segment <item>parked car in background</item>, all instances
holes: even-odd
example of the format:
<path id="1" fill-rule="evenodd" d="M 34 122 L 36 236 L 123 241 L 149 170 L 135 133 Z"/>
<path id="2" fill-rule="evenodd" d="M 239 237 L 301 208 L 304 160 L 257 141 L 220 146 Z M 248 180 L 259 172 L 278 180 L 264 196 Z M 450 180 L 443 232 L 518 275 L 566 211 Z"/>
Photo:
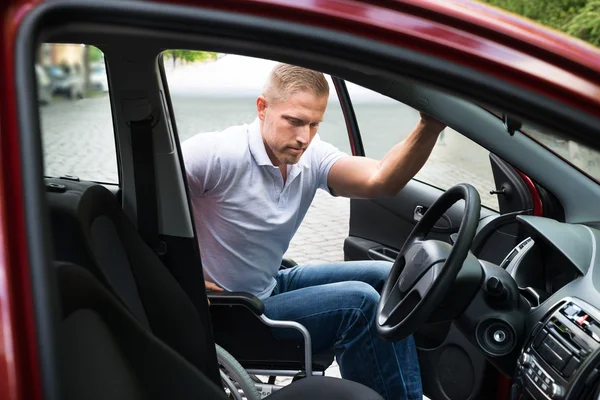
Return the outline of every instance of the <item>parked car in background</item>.
<path id="1" fill-rule="evenodd" d="M 108 92 L 108 85 L 106 69 L 104 63 L 97 63 L 99 64 L 94 64 L 90 66 L 90 83 L 91 87 L 94 91 L 103 92 Z"/>
<path id="2" fill-rule="evenodd" d="M 35 64 L 35 69 L 37 82 L 38 94 L 38 100 L 39 104 L 43 105 L 47 105 L 52 99 L 52 83 L 48 75 L 44 69 L 39 64 Z"/>
<path id="3" fill-rule="evenodd" d="M 84 97 L 84 79 L 83 74 L 74 68 L 69 66 L 53 65 L 45 67 L 52 82 L 52 94 L 58 96 L 64 96 L 70 99 L 80 99 Z"/>

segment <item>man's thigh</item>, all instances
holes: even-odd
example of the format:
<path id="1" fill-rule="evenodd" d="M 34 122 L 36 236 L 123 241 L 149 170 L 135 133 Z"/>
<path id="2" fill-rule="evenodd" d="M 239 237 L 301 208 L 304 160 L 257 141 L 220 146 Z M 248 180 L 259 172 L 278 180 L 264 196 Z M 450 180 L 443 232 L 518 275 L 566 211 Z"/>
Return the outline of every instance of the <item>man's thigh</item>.
<path id="1" fill-rule="evenodd" d="M 351 261 L 313 265 L 301 265 L 280 271 L 276 277 L 277 283 L 274 294 L 278 294 L 309 287 L 347 281 L 354 281 L 365 282 L 380 292 L 391 269 L 392 263 L 385 261 Z"/>
<path id="2" fill-rule="evenodd" d="M 366 328 L 374 316 L 379 298 L 378 292 L 367 283 L 354 281 L 347 281 L 303 288 L 272 296 L 264 300 L 265 310 L 265 315 L 271 319 L 280 320 L 296 321 L 305 326 L 311 334 L 313 351 L 317 353 L 333 347 L 343 336 L 344 331 L 353 321 Z M 290 329 L 276 329 L 275 336 L 282 338 L 302 338 L 298 332 Z"/>

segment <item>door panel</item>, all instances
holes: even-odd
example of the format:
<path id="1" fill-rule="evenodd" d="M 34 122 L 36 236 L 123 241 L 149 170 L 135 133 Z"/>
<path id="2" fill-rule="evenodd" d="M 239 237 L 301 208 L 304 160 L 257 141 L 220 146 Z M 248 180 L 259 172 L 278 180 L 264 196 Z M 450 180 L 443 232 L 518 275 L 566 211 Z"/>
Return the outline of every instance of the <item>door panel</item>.
<path id="1" fill-rule="evenodd" d="M 415 180 L 411 180 L 396 197 L 372 200 L 358 199 L 352 199 L 350 209 L 350 228 L 349 235 L 344 244 L 345 260 L 383 259 L 388 260 L 396 254 L 410 234 L 419 219 L 416 211 L 419 206 L 425 210 L 444 192 L 439 189 Z M 449 235 L 458 231 L 464 208 L 464 202 L 459 201 L 437 222 L 428 239 L 435 239 L 449 242 Z M 481 218 L 497 214 L 490 210 L 483 208 L 481 212 Z"/>

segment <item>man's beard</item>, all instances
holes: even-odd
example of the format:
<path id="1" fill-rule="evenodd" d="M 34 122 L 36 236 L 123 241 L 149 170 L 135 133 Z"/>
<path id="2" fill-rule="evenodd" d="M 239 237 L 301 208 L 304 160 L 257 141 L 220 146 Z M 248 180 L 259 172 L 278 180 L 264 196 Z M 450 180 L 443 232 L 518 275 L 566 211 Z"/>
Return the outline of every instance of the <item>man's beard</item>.
<path id="1" fill-rule="evenodd" d="M 284 152 L 281 153 L 282 158 L 279 158 L 284 164 L 289 165 L 293 165 L 298 163 L 303 155 L 304 155 L 304 151 L 298 155 L 294 155 Z"/>
<path id="2" fill-rule="evenodd" d="M 285 165 L 293 165 L 297 164 L 300 160 L 301 156 L 295 157 L 289 156 L 285 159 L 283 160 Z"/>

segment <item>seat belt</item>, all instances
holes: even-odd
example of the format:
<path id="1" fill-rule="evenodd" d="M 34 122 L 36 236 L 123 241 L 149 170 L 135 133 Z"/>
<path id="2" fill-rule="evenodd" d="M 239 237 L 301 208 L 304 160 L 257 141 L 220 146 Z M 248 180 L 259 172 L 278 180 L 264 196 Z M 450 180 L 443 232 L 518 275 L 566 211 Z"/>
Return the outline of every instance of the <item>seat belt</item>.
<path id="1" fill-rule="evenodd" d="M 134 173 L 136 197 L 136 209 L 138 230 L 144 240 L 154 251 L 157 255 L 162 255 L 166 254 L 166 243 L 160 240 L 159 234 L 157 196 L 155 178 L 153 139 L 152 131 L 154 124 L 154 118 L 151 116 L 144 119 L 136 121 L 130 121 L 132 153 L 133 157 Z"/>

